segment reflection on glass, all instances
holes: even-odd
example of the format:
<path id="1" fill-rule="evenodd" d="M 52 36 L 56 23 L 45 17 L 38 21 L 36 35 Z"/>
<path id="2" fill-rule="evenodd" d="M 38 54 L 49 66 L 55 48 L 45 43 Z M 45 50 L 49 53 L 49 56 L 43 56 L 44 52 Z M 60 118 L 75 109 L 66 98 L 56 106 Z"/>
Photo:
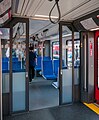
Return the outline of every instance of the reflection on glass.
<path id="1" fill-rule="evenodd" d="M 25 42 L 24 41 L 22 42 L 15 42 L 13 43 L 12 54 L 12 58 L 13 62 L 17 63 L 18 61 L 20 65 L 19 69 L 25 69 L 25 57 L 26 59 L 25 52 L 26 52 L 25 49 Z"/>
<path id="2" fill-rule="evenodd" d="M 99 87 L 99 36 L 98 38 L 98 89 Z"/>
<path id="3" fill-rule="evenodd" d="M 74 66 L 79 66 L 80 64 L 80 41 L 74 41 Z M 68 41 L 67 44 L 68 47 L 67 52 L 67 63 L 68 67 L 71 67 L 72 65 L 72 41 Z"/>
<path id="4" fill-rule="evenodd" d="M 59 42 L 55 41 L 57 42 L 53 42 L 53 47 L 52 45 L 53 53 L 53 59 L 59 59 Z"/>
<path id="5" fill-rule="evenodd" d="M 67 62 L 66 60 L 68 59 L 68 63 L 71 64 L 72 62 L 72 57 L 71 54 L 72 56 L 72 51 L 71 46 L 72 48 L 72 44 L 71 42 L 67 48 L 66 42 L 68 38 L 69 35 L 69 39 L 72 39 L 71 32 L 71 31 L 68 27 L 64 25 L 63 27 L 62 25 L 62 61 L 64 64 L 62 67 L 62 104 L 65 104 L 73 102 L 72 101 L 72 69 L 68 69 Z M 67 51 L 68 54 L 66 54 Z M 69 56 L 68 58 L 66 57 Z"/>
<path id="6" fill-rule="evenodd" d="M 12 95 L 13 109 L 12 107 L 13 112 L 22 111 L 26 109 L 26 80 L 25 76 L 26 70 L 26 49 L 25 38 L 21 39 L 20 36 L 21 35 L 23 34 L 24 29 L 22 29 L 26 26 L 23 27 L 23 24 L 19 24 L 21 23 L 17 24 L 14 28 L 14 34 L 15 32 L 16 33 L 15 31 L 18 30 L 17 33 L 17 35 L 15 34 L 13 36 L 16 36 L 13 40 L 12 49 Z"/>
<path id="7" fill-rule="evenodd" d="M 9 60 L 10 52 L 9 47 L 9 43 L 8 39 L 1 39 L 2 49 L 2 90 L 3 94 L 8 93 L 9 93 Z M 5 31 L 4 35 L 6 35 L 7 34 L 5 29 L 4 33 Z M 8 28 L 7 32 L 9 30 Z"/>

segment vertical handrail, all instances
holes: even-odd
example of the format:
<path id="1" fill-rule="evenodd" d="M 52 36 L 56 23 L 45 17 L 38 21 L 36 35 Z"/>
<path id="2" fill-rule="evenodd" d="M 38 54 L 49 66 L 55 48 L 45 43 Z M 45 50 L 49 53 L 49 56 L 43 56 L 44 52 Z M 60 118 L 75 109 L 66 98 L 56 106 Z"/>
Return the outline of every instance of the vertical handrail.
<path id="1" fill-rule="evenodd" d="M 1 43 L 1 33 L 0 35 L 0 120 L 2 120 L 2 56 Z"/>
<path id="2" fill-rule="evenodd" d="M 59 26 L 59 105 L 63 104 L 62 103 L 62 25 L 60 21 Z"/>
<path id="3" fill-rule="evenodd" d="M 84 57 L 84 91 L 88 90 L 87 89 L 87 85 L 86 76 L 86 57 Z M 84 36 L 84 56 L 86 56 L 86 36 Z"/>
<path id="4" fill-rule="evenodd" d="M 72 27 L 72 102 L 74 102 L 74 31 Z"/>

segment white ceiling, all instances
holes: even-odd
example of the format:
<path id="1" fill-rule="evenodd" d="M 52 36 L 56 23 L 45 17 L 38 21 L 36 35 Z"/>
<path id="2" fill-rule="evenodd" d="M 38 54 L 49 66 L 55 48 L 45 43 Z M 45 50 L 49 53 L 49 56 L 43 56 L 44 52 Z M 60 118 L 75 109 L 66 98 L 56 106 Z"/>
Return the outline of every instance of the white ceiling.
<path id="1" fill-rule="evenodd" d="M 44 30 L 44 29 L 48 28 L 49 29 L 49 28 L 52 29 L 52 34 L 54 32 L 56 33 L 58 29 L 58 27 L 55 28 L 53 27 L 54 25 L 51 24 L 48 20 L 42 20 L 42 19 L 46 19 L 44 17 L 35 17 L 35 15 L 46 15 L 47 16 L 49 15 L 49 13 L 53 5 L 54 5 L 55 2 L 55 0 L 52 1 L 52 2 L 49 2 L 48 0 L 12 0 L 12 2 L 13 4 L 12 4 L 12 13 L 14 16 L 18 16 L 18 17 L 27 17 L 30 18 L 31 20 L 30 20 L 30 33 L 32 35 L 38 33 Z M 93 12 L 93 11 L 99 10 L 99 0 L 61 0 L 59 1 L 60 10 L 61 10 L 61 20 L 64 20 L 64 21 L 71 21 L 81 17 L 84 16 L 86 14 Z M 53 16 L 58 16 L 57 9 L 55 8 L 52 14 Z M 34 19 L 39 19 L 39 20 L 34 20 Z M 53 30 L 52 28 L 54 28 Z M 51 34 L 51 33 L 49 35 Z M 47 18 L 48 19 L 48 18 Z M 56 25 L 55 25 L 56 26 Z M 52 28 L 51 28 L 52 27 Z"/>
<path id="2" fill-rule="evenodd" d="M 27 17 L 26 16 L 30 18 L 35 19 L 35 15 L 46 15 L 48 16 L 51 9 L 54 4 L 55 0 L 54 0 L 51 2 L 50 2 L 47 0 L 13 0 L 13 7 L 12 5 L 13 10 L 12 11 L 13 15 L 22 16 L 23 18 L 23 16 Z M 77 18 L 82 16 L 83 14 L 91 12 L 97 9 L 99 9 L 99 0 L 60 0 L 59 3 L 59 7 L 60 5 L 62 19 L 67 20 L 65 21 L 70 20 L 75 20 Z M 55 8 L 53 12 L 53 16 L 57 16 L 57 9 Z M 15 7 L 16 5 L 17 7 L 17 8 Z"/>

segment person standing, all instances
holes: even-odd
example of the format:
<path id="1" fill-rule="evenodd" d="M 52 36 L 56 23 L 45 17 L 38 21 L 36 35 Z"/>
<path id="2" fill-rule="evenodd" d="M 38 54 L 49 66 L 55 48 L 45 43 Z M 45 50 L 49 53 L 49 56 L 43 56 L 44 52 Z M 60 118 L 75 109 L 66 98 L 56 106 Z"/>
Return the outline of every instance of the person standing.
<path id="1" fill-rule="evenodd" d="M 29 78 L 30 84 L 33 78 L 34 80 L 35 73 L 34 69 L 36 64 L 36 55 L 34 51 L 34 49 L 35 48 L 31 47 L 29 49 Z"/>

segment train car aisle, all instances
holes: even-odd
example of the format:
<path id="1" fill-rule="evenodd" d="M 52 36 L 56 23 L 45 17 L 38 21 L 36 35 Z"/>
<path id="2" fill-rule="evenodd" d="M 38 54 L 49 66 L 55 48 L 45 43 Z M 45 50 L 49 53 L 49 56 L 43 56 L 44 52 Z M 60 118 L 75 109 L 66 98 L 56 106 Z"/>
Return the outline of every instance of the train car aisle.
<path id="1" fill-rule="evenodd" d="M 39 110 L 33 111 L 29 113 L 22 114 L 15 116 L 5 117 L 4 120 L 75 120 L 73 119 L 80 120 L 99 120 L 99 115 L 98 115 L 92 111 L 84 105 L 81 103 L 77 103 L 72 105 L 67 106 L 57 107 L 46 109 Z"/>
<path id="2" fill-rule="evenodd" d="M 58 106 L 59 104 L 59 96 L 58 89 L 55 89 L 52 85 L 52 81 L 48 80 L 46 80 L 42 77 L 35 77 L 35 78 L 29 86 L 29 110 L 32 111 L 30 110 L 35 110 L 49 107 Z"/>

